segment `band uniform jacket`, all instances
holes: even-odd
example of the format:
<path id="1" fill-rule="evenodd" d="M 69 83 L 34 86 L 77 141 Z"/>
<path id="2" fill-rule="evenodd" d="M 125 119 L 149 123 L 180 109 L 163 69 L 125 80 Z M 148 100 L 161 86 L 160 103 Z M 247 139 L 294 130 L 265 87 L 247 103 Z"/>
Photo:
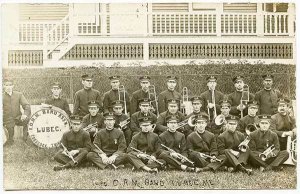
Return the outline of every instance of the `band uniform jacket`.
<path id="1" fill-rule="evenodd" d="M 167 109 L 168 104 L 167 101 L 169 99 L 175 99 L 180 100 L 181 98 L 181 94 L 178 92 L 174 90 L 175 91 L 166 90 L 162 92 L 158 95 L 158 107 L 159 113 L 162 113 L 166 111 Z M 179 108 L 180 110 L 180 107 Z"/>
<path id="2" fill-rule="evenodd" d="M 282 97 L 282 93 L 281 95 L 280 91 L 276 90 L 273 89 L 269 90 L 262 89 L 255 94 L 255 99 L 258 103 L 260 105 L 259 108 L 259 114 L 267 114 L 272 115 L 276 113 L 277 113 L 277 109 L 278 105 L 277 103 L 278 99 Z"/>
<path id="3" fill-rule="evenodd" d="M 66 99 L 65 99 L 60 96 L 60 97 L 56 99 L 51 96 L 51 97 L 46 100 L 45 103 L 46 104 L 47 104 L 57 107 L 61 109 L 69 116 L 71 115 L 71 111 L 70 110 L 69 105 Z"/>
<path id="4" fill-rule="evenodd" d="M 111 130 L 108 130 L 105 128 L 101 129 L 97 132 L 93 143 L 97 145 L 101 150 L 99 153 L 99 151 L 94 145 L 93 147 L 93 151 L 101 154 L 101 151 L 105 153 L 105 154 L 109 156 L 114 154 L 118 154 L 117 155 L 125 152 L 126 148 L 126 143 L 124 135 L 122 131 L 118 129 L 115 128 Z"/>
<path id="5" fill-rule="evenodd" d="M 157 117 L 154 113 L 150 112 L 148 114 L 144 114 L 140 111 L 138 112 L 137 112 L 131 115 L 130 127 L 133 133 L 133 135 L 134 135 L 141 131 L 140 126 L 139 128 L 139 123 L 138 119 L 142 117 L 149 117 L 153 125 L 154 124 L 157 122 Z"/>
<path id="6" fill-rule="evenodd" d="M 129 146 L 128 147 L 128 152 L 131 153 L 135 155 L 139 154 L 130 148 L 132 147 L 135 148 L 147 154 L 152 155 L 156 158 L 159 154 L 161 150 L 160 149 L 160 141 L 158 135 L 152 132 L 146 132 L 148 133 L 140 132 L 138 133 L 132 137 L 132 140 Z"/>
<path id="7" fill-rule="evenodd" d="M 234 91 L 234 92 L 228 95 L 228 101 L 231 105 L 230 115 L 231 113 L 232 115 L 241 117 L 241 111 L 237 109 L 237 105 L 238 106 L 241 104 L 242 92 L 238 91 Z M 246 107 L 243 111 L 243 116 L 246 116 L 248 113 L 247 107 L 248 107 L 247 104 L 243 103 Z M 254 94 L 250 93 L 249 94 L 249 101 L 253 101 L 254 99 Z"/>
<path id="8" fill-rule="evenodd" d="M 21 92 L 13 91 L 11 96 L 9 95 L 5 92 L 3 92 L 3 125 L 7 126 L 8 127 L 14 127 L 16 123 L 15 123 L 19 118 L 22 114 L 20 108 L 21 105 L 22 107 L 26 116 L 27 116 L 28 120 L 29 120 L 31 114 L 31 110 L 30 105 L 24 96 Z"/>
<path id="9" fill-rule="evenodd" d="M 127 91 L 125 91 L 125 100 L 124 100 L 123 95 L 123 93 L 122 92 L 119 100 L 119 95 L 119 94 L 118 90 L 112 90 L 112 89 L 104 93 L 103 98 L 103 104 L 104 112 L 112 112 L 112 103 L 115 101 L 120 100 L 124 101 L 126 101 L 126 108 L 127 112 L 130 112 L 130 100 L 129 95 Z M 125 107 L 124 105 L 124 109 L 125 111 Z"/>
<path id="10" fill-rule="evenodd" d="M 93 124 L 97 122 L 97 128 L 100 129 L 105 127 L 104 122 L 104 118 L 102 114 L 101 113 L 97 113 L 95 116 L 91 116 L 90 112 L 88 115 L 87 113 L 87 115 L 83 117 L 82 122 L 83 128 L 87 127 L 89 124 Z"/>
<path id="11" fill-rule="evenodd" d="M 218 150 L 220 155 L 224 154 L 225 149 L 231 149 L 235 151 L 239 151 L 238 145 L 245 139 L 245 135 L 237 130 L 233 132 L 227 130 L 221 134 L 217 137 Z"/>
<path id="12" fill-rule="evenodd" d="M 218 151 L 217 147 L 216 138 L 214 134 L 206 130 L 201 134 L 195 131 L 190 134 L 187 138 L 187 148 L 190 153 L 199 152 L 210 155 L 214 155 L 216 156 L 218 155 Z"/>
<path id="13" fill-rule="evenodd" d="M 275 147 L 275 150 L 272 152 L 275 153 L 277 155 L 280 150 L 280 146 L 278 138 L 276 134 L 277 133 L 271 132 L 273 131 L 268 130 L 264 132 L 260 130 L 253 131 L 255 132 L 250 133 L 250 138 L 249 147 L 251 151 L 257 151 L 262 153 L 263 152 L 269 147 L 272 145 L 276 146 Z"/>
<path id="14" fill-rule="evenodd" d="M 208 90 L 200 94 L 200 98 L 202 99 L 203 103 L 201 107 L 201 111 L 207 112 L 206 113 L 211 115 L 211 118 L 209 119 L 213 119 L 214 109 L 210 109 L 210 113 L 208 113 L 208 107 L 207 109 L 208 101 L 210 102 L 208 103 L 212 103 L 212 91 L 210 90 Z M 223 100 L 224 98 L 224 94 L 222 92 L 215 90 L 214 95 L 215 93 L 215 99 L 216 109 L 217 115 L 220 114 L 220 107 L 219 102 Z"/>
<path id="15" fill-rule="evenodd" d="M 89 133 L 81 129 L 77 132 L 75 132 L 71 130 L 64 133 L 62 138 L 61 142 L 69 151 L 74 150 L 81 148 L 87 151 L 87 152 L 90 150 L 91 146 L 91 142 Z"/>
<path id="16" fill-rule="evenodd" d="M 139 104 L 139 99 L 143 99 L 147 98 L 148 100 L 149 96 L 149 92 L 146 92 L 141 89 L 136 91 L 132 94 L 132 97 L 130 103 L 130 113 L 133 114 L 139 111 L 140 111 Z M 152 95 L 150 100 L 151 100 L 151 104 L 156 111 L 156 105 L 154 100 L 155 99 L 151 99 L 154 98 Z"/>
<path id="17" fill-rule="evenodd" d="M 238 127 L 237 129 L 245 135 L 247 135 L 246 132 L 246 128 L 248 124 L 258 124 L 259 122 L 258 116 L 250 117 L 252 116 L 248 115 L 240 119 L 239 124 L 238 122 Z"/>
<path id="18" fill-rule="evenodd" d="M 169 112 L 170 111 L 164 111 L 166 112 L 161 113 L 158 118 L 157 121 L 156 126 L 156 128 L 155 133 L 156 131 L 159 135 L 160 134 L 165 131 L 167 130 L 167 123 L 166 118 L 170 115 L 174 115 Z M 185 118 L 184 114 L 178 111 L 175 114 L 173 114 L 179 118 L 179 122 L 183 121 Z M 178 130 L 178 131 L 184 133 L 184 129 L 183 127 L 179 129 Z"/>
<path id="19" fill-rule="evenodd" d="M 76 92 L 75 95 L 74 100 L 75 98 L 73 113 L 75 115 L 84 116 L 88 114 L 89 113 L 88 108 L 88 102 L 91 101 L 96 101 L 101 102 L 101 96 L 99 91 L 92 88 L 87 90 L 86 89 L 82 89 Z M 100 110 L 101 112 L 101 108 L 100 106 Z"/>
<path id="20" fill-rule="evenodd" d="M 159 135 L 159 136 L 161 143 L 168 147 L 172 149 L 176 152 L 181 154 L 187 157 L 188 155 L 187 156 L 186 142 L 185 135 L 177 131 L 173 132 L 168 131 L 168 130 Z M 168 151 L 164 149 L 166 148 L 162 148 L 162 150 L 166 151 Z"/>
<path id="21" fill-rule="evenodd" d="M 283 115 L 279 113 L 276 113 L 278 114 L 272 115 L 271 120 L 270 130 L 274 131 L 279 137 L 281 137 L 283 132 L 288 131 L 290 131 L 296 127 L 295 119 L 287 114 L 288 115 Z"/>

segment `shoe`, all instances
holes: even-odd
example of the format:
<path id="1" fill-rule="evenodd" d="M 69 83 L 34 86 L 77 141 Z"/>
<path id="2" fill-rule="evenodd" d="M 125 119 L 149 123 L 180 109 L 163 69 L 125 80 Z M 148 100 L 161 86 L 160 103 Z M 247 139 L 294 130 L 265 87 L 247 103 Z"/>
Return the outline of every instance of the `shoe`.
<path id="1" fill-rule="evenodd" d="M 283 167 L 282 166 L 279 166 L 271 168 L 275 171 L 282 171 L 283 169 Z"/>
<path id="2" fill-rule="evenodd" d="M 269 171 L 273 169 L 272 168 L 271 166 L 267 166 L 265 169 L 265 171 Z"/>
<path id="3" fill-rule="evenodd" d="M 233 167 L 229 167 L 228 166 L 227 171 L 231 173 L 234 172 L 234 168 Z"/>
<path id="4" fill-rule="evenodd" d="M 187 172 L 194 172 L 195 170 L 195 168 L 189 167 L 188 167 L 184 170 Z"/>
<path id="5" fill-rule="evenodd" d="M 227 171 L 228 167 L 226 166 L 221 166 L 219 169 L 219 171 Z"/>
<path id="6" fill-rule="evenodd" d="M 118 169 L 124 169 L 125 167 L 125 165 L 121 164 L 122 165 L 118 165 L 117 168 Z"/>
<path id="7" fill-rule="evenodd" d="M 64 166 L 56 166 L 52 169 L 55 171 L 58 171 L 63 170 L 67 167 Z"/>
<path id="8" fill-rule="evenodd" d="M 156 174 L 158 173 L 158 169 L 156 168 L 154 168 L 149 171 L 147 172 L 151 172 L 149 173 L 153 174 L 151 173 Z"/>
<path id="9" fill-rule="evenodd" d="M 260 172 L 264 172 L 265 170 L 265 168 L 261 166 L 260 166 L 259 170 Z"/>
<path id="10" fill-rule="evenodd" d="M 251 169 L 245 169 L 245 174 L 246 172 L 249 176 L 253 174 L 253 170 Z"/>

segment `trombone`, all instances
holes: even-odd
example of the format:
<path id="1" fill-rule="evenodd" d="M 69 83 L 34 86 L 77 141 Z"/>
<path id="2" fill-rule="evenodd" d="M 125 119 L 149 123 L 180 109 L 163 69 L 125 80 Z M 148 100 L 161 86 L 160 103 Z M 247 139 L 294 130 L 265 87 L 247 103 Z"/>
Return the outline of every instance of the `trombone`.
<path id="1" fill-rule="evenodd" d="M 244 106 L 243 105 L 245 102 L 245 106 L 249 101 L 249 87 L 246 83 L 243 88 L 242 95 L 240 102 L 240 106 Z M 243 118 L 243 110 L 241 110 L 241 118 Z"/>
<path id="2" fill-rule="evenodd" d="M 212 91 L 212 103 L 214 104 L 213 108 L 214 110 L 213 114 L 213 118 L 216 118 L 217 116 L 216 108 L 215 95 L 215 90 L 214 89 L 210 90 Z M 209 122 L 211 117 L 211 116 L 209 107 L 207 107 L 208 114 L 209 118 Z M 207 100 L 207 104 L 209 104 L 209 100 Z"/>
<path id="3" fill-rule="evenodd" d="M 119 101 L 123 101 L 124 103 L 124 110 L 126 115 L 128 114 L 127 110 L 127 106 L 126 103 L 127 105 L 126 100 L 126 91 L 124 85 L 120 85 L 118 89 L 118 97 Z M 122 98 L 123 96 L 123 100 Z"/>
<path id="4" fill-rule="evenodd" d="M 188 89 L 187 87 L 183 87 L 182 94 L 182 103 L 181 112 L 185 115 L 189 115 L 192 111 L 192 105 L 191 101 L 189 101 Z"/>
<path id="5" fill-rule="evenodd" d="M 149 91 L 148 92 L 149 96 L 148 96 L 150 101 L 151 107 L 154 108 L 152 109 L 156 111 L 157 116 L 159 116 L 158 105 L 158 100 L 156 94 L 155 86 L 154 85 L 150 85 L 149 87 Z M 155 109 L 154 107 L 152 103 L 153 103 L 154 100 L 155 105 Z"/>

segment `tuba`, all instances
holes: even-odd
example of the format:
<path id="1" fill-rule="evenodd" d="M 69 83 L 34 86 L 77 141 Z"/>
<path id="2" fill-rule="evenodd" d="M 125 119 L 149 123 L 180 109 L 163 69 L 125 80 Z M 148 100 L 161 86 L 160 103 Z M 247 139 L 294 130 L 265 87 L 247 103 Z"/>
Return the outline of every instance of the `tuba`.
<path id="1" fill-rule="evenodd" d="M 193 109 L 191 101 L 189 101 L 188 89 L 187 87 L 183 87 L 182 94 L 182 104 L 181 111 L 184 115 L 188 115 L 193 112 Z"/>
<path id="2" fill-rule="evenodd" d="M 249 101 L 249 92 L 250 94 L 249 89 L 249 87 L 246 83 L 243 88 L 242 95 L 240 102 L 240 105 L 247 104 Z M 241 118 L 243 118 L 243 110 L 241 110 Z"/>
<path id="3" fill-rule="evenodd" d="M 260 157 L 262 161 L 266 161 L 269 157 L 270 158 L 272 153 L 275 149 L 275 145 L 274 144 L 272 145 L 265 150 L 264 152 L 259 154 L 259 158 Z"/>
<path id="4" fill-rule="evenodd" d="M 287 150 L 289 154 L 289 158 L 282 164 L 295 165 L 296 165 L 297 161 L 297 139 L 292 140 L 291 136 L 288 136 L 287 139 Z"/>
<path id="5" fill-rule="evenodd" d="M 150 104 L 152 108 L 156 113 L 157 116 L 159 116 L 158 105 L 158 100 L 156 94 L 155 86 L 154 85 L 150 85 L 149 88 L 148 97 L 150 101 Z M 155 103 L 155 106 L 152 104 Z"/>
<path id="6" fill-rule="evenodd" d="M 126 100 L 126 91 L 124 85 L 120 85 L 118 89 L 118 97 L 119 101 L 123 101 L 124 103 L 124 111 L 127 116 L 127 107 L 126 103 L 127 105 Z"/>

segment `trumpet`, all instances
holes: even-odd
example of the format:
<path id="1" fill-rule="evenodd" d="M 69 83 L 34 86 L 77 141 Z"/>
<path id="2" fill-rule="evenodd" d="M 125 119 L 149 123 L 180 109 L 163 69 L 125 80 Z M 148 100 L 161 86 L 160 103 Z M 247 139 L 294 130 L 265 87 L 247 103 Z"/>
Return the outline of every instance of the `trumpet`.
<path id="1" fill-rule="evenodd" d="M 273 152 L 275 149 L 275 145 L 274 144 L 272 145 L 265 150 L 264 152 L 259 154 L 259 158 L 260 157 L 262 161 L 264 161 L 271 157 Z"/>
<path id="2" fill-rule="evenodd" d="M 182 94 L 182 103 L 181 112 L 185 115 L 189 115 L 193 110 L 191 101 L 189 101 L 188 89 L 187 87 L 183 87 Z"/>
<path id="3" fill-rule="evenodd" d="M 120 85 L 118 89 L 118 98 L 120 102 L 122 100 L 124 103 L 124 111 L 126 115 L 128 114 L 127 111 L 127 107 L 126 103 L 127 105 L 126 100 L 126 91 L 124 85 Z M 122 99 L 123 96 L 123 101 Z"/>
<path id="4" fill-rule="evenodd" d="M 246 83 L 243 88 L 242 95 L 240 102 L 241 107 L 245 102 L 246 105 L 249 101 L 249 87 Z M 241 118 L 243 118 L 243 110 L 241 110 Z"/>
<path id="5" fill-rule="evenodd" d="M 156 110 L 156 115 L 159 116 L 158 105 L 158 100 L 156 94 L 155 86 L 154 85 L 150 85 L 149 88 L 148 96 L 150 100 L 151 106 L 152 107 L 155 112 Z M 154 107 L 152 103 L 153 103 L 154 100 L 155 105 L 155 109 Z"/>
<path id="6" fill-rule="evenodd" d="M 238 147 L 241 152 L 246 152 L 247 148 L 248 150 L 248 145 L 250 141 L 249 136 L 247 136 L 244 140 L 244 141 L 240 143 Z"/>
<path id="7" fill-rule="evenodd" d="M 96 122 L 92 124 L 87 126 L 84 128 L 83 129 L 84 131 L 91 132 L 91 129 L 97 127 L 98 126 L 97 122 Z"/>
<path id="8" fill-rule="evenodd" d="M 129 118 L 125 119 L 125 120 L 120 122 L 118 125 L 118 126 L 121 130 L 125 128 L 130 122 L 130 118 Z"/>
<path id="9" fill-rule="evenodd" d="M 289 158 L 283 163 L 285 164 L 292 165 L 296 165 L 297 161 L 297 139 L 292 140 L 291 136 L 288 136 L 287 139 L 287 150 L 289 154 Z"/>
<path id="10" fill-rule="evenodd" d="M 62 142 L 61 145 L 63 147 L 63 151 L 66 155 L 68 157 L 74 162 L 74 165 L 77 165 L 78 163 L 79 162 L 75 161 L 74 157 L 72 155 L 67 149 Z"/>
<path id="11" fill-rule="evenodd" d="M 224 124 L 224 123 L 226 120 L 224 115 L 222 114 L 218 115 L 217 117 L 215 117 L 214 121 L 217 126 L 219 126 L 223 124 Z"/>

